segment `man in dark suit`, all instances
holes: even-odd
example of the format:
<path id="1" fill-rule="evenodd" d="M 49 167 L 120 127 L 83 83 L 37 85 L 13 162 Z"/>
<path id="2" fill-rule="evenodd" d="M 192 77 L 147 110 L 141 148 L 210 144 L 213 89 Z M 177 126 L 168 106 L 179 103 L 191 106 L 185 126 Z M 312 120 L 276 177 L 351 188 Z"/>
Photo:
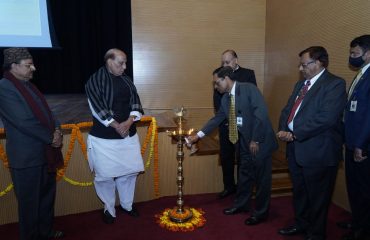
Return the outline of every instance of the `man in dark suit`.
<path id="1" fill-rule="evenodd" d="M 278 138 L 287 142 L 287 155 L 293 186 L 293 203 L 295 214 L 295 225 L 278 230 L 281 235 L 307 234 L 305 239 L 325 239 L 327 214 L 335 181 L 338 163 L 342 156 L 342 113 L 346 102 L 345 81 L 326 70 L 329 60 L 326 49 L 315 45 L 304 50 L 299 54 L 300 58 L 299 68 L 304 78 L 296 84 L 287 104 L 283 109 L 280 116 Z"/>
<path id="2" fill-rule="evenodd" d="M 234 178 L 235 151 L 234 146 L 228 139 L 228 123 L 225 119 L 219 126 L 219 133 L 220 155 L 223 178 L 224 190 L 218 194 L 220 198 L 224 198 L 236 192 L 236 186 Z M 256 85 L 256 80 L 255 75 L 253 70 L 240 67 L 238 64 L 238 57 L 235 51 L 230 49 L 223 52 L 222 57 L 222 61 L 221 65 L 224 67 L 228 66 L 233 69 L 233 79 L 238 82 L 249 82 Z M 213 97 L 215 113 L 219 110 L 221 103 L 221 99 L 223 94 L 219 92 L 215 88 Z"/>
<path id="3" fill-rule="evenodd" d="M 197 141 L 203 136 L 208 134 L 226 119 L 229 121 L 229 133 L 228 138 L 234 143 L 240 154 L 240 164 L 238 170 L 238 185 L 236 198 L 232 207 L 224 210 L 224 213 L 229 215 L 243 211 L 245 206 L 249 201 L 252 195 L 253 186 L 256 185 L 256 206 L 250 217 L 246 219 L 245 224 L 250 225 L 254 225 L 263 221 L 267 218 L 269 206 L 271 189 L 271 183 L 272 153 L 277 147 L 276 138 L 269 119 L 266 105 L 262 96 L 258 89 L 253 84 L 236 82 L 232 79 L 233 69 L 230 67 L 222 67 L 215 70 L 214 86 L 221 93 L 227 93 L 222 98 L 221 105 L 215 116 L 209 120 L 205 126 L 195 135 L 190 136 L 188 140 L 192 143 Z"/>
<path id="4" fill-rule="evenodd" d="M 4 78 L 0 80 L 0 115 L 3 121 L 6 135 L 6 151 L 9 162 L 9 166 L 15 192 L 18 202 L 18 212 L 20 232 L 20 239 L 35 240 L 63 237 L 64 233 L 52 230 L 54 214 L 54 205 L 56 189 L 56 168 L 63 166 L 63 158 L 60 150 L 62 143 L 62 136 L 59 124 L 54 118 L 44 97 L 33 84 L 29 82 L 35 70 L 32 57 L 25 48 L 10 48 L 4 50 Z"/>
<path id="5" fill-rule="evenodd" d="M 370 150 L 370 55 L 370 35 L 363 35 L 352 40 L 350 47 L 350 51 L 349 64 L 353 67 L 360 70 L 351 85 L 349 91 L 347 104 L 345 110 L 345 116 L 344 120 L 345 128 L 345 145 L 346 149 L 345 158 L 345 165 L 347 188 L 348 195 L 352 213 L 352 230 L 349 234 L 344 236 L 343 239 L 351 240 L 370 239 L 370 161 L 368 157 Z"/>

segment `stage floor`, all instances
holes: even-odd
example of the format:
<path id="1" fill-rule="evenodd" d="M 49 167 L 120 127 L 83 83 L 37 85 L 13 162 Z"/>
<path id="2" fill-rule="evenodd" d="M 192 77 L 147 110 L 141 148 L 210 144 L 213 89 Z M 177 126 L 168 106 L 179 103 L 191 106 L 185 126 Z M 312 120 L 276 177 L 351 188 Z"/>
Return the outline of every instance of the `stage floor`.
<path id="1" fill-rule="evenodd" d="M 92 117 L 88 105 L 87 98 L 85 94 L 54 94 L 52 95 L 45 95 L 47 101 L 51 109 L 61 123 L 61 124 L 80 123 L 78 122 L 92 121 Z M 3 128 L 3 124 L 0 120 L 0 128 Z"/>

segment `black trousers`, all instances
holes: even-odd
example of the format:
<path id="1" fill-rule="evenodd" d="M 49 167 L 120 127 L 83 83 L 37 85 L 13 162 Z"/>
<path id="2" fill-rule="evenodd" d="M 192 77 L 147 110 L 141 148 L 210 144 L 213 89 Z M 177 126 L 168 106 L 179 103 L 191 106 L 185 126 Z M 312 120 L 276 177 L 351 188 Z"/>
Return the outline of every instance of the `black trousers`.
<path id="1" fill-rule="evenodd" d="M 315 239 L 326 239 L 326 234 L 327 216 L 333 190 L 335 183 L 337 170 L 337 166 L 304 167 L 297 164 L 294 151 L 294 143 L 289 143 L 288 148 L 290 159 L 288 159 L 290 173 L 293 186 L 293 204 L 295 215 L 295 221 L 297 226 L 306 230 L 307 235 Z"/>
<path id="2" fill-rule="evenodd" d="M 238 179 L 237 192 L 233 207 L 248 209 L 250 209 L 250 204 L 253 192 L 254 185 L 256 188 L 255 207 L 252 215 L 256 217 L 263 218 L 267 217 L 270 203 L 271 193 L 272 169 L 272 157 L 271 153 L 268 155 L 258 155 L 255 157 L 249 152 L 249 142 L 242 138 L 242 137 L 239 133 L 239 140 L 236 146 L 239 148 L 240 156 L 240 161 L 238 171 Z"/>
<path id="3" fill-rule="evenodd" d="M 48 239 L 48 236 L 52 229 L 54 214 L 54 206 L 56 190 L 56 177 L 55 173 L 49 173 L 46 165 L 42 166 L 19 169 L 11 169 L 11 175 L 18 203 L 18 211 L 20 234 L 20 240 L 31 240 Z"/>
<path id="4" fill-rule="evenodd" d="M 354 153 L 351 149 L 346 149 L 345 158 L 345 168 L 347 188 L 348 195 L 351 208 L 352 211 L 353 225 L 354 230 L 363 230 L 370 234 L 370 159 L 368 158 L 360 162 L 354 162 Z"/>
<path id="5" fill-rule="evenodd" d="M 222 169 L 223 179 L 224 189 L 227 190 L 232 190 L 236 188 L 235 180 L 234 179 L 235 157 L 235 148 L 233 144 L 229 141 L 228 132 L 228 127 L 227 123 L 222 123 L 219 127 L 219 135 L 220 153 L 221 165 Z"/>

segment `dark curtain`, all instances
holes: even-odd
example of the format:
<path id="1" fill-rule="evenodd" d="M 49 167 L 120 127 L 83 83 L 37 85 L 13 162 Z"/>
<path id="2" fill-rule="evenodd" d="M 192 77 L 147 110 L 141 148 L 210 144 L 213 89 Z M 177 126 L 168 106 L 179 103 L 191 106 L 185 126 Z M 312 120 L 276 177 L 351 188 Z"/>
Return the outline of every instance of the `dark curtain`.
<path id="1" fill-rule="evenodd" d="M 91 74 L 104 64 L 103 57 L 106 51 L 111 48 L 118 48 L 126 52 L 128 59 L 126 73 L 132 77 L 132 39 L 131 16 L 131 0 L 50 0 L 49 4 L 56 37 L 59 43 L 59 47 L 51 49 L 47 49 L 37 48 L 29 49 L 33 57 L 37 71 L 35 72 L 33 81 L 43 93 L 55 94 L 70 93 L 84 93 L 84 85 Z M 2 47 L 0 57 L 1 64 L 3 63 Z"/>

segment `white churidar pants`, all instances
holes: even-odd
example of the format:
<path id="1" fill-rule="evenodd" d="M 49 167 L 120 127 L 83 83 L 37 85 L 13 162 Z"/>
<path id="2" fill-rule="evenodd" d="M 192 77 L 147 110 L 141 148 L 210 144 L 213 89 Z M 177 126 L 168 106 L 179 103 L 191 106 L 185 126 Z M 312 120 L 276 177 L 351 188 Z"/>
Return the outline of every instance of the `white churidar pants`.
<path id="1" fill-rule="evenodd" d="M 144 171 L 143 161 L 140 150 L 140 143 L 137 133 L 134 136 L 123 139 L 105 139 L 99 138 L 89 135 L 87 140 L 88 150 L 88 157 L 90 169 L 95 172 L 95 178 L 94 182 L 96 191 L 98 196 L 104 204 L 104 210 L 107 210 L 114 217 L 116 216 L 115 212 L 116 188 L 118 192 L 121 206 L 125 209 L 129 211 L 131 210 L 134 196 L 136 178 L 139 172 Z"/>

